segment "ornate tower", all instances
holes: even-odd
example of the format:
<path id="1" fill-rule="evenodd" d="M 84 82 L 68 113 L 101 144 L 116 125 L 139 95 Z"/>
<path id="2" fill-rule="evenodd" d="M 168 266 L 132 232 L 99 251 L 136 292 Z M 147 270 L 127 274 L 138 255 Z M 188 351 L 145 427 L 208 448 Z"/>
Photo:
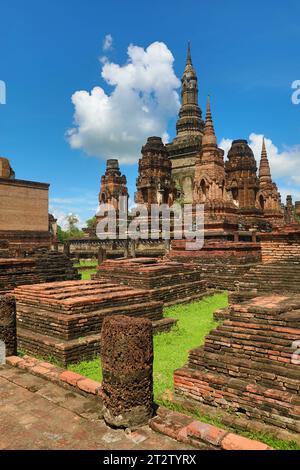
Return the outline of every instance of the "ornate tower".
<path id="1" fill-rule="evenodd" d="M 193 203 L 203 203 L 205 206 L 205 229 L 222 229 L 237 228 L 237 218 L 235 215 L 237 211 L 230 196 L 226 190 L 224 159 L 224 151 L 218 147 L 212 119 L 210 103 L 210 97 L 208 97 L 207 104 L 206 118 L 202 143 L 202 150 L 196 161 L 193 197 Z"/>
<path id="2" fill-rule="evenodd" d="M 160 137 L 149 137 L 146 144 L 142 148 L 142 157 L 139 161 L 139 174 L 137 180 L 137 191 L 135 195 L 135 202 L 139 204 L 146 204 L 150 207 L 153 204 L 158 204 L 165 203 L 172 204 L 173 200 L 173 189 L 171 181 L 171 163 L 169 159 L 167 150 Z"/>
<path id="3" fill-rule="evenodd" d="M 117 211 L 120 196 L 124 196 L 128 197 L 127 183 L 126 176 L 121 174 L 119 167 L 118 159 L 107 159 L 107 165 L 105 174 L 101 178 L 101 184 L 99 196 L 99 202 L 103 204 L 111 204 Z"/>
<path id="4" fill-rule="evenodd" d="M 274 225 L 281 225 L 283 222 L 283 212 L 281 206 L 281 197 L 278 191 L 277 185 L 272 181 L 271 173 L 264 138 L 263 138 L 260 164 L 259 171 L 259 191 L 257 197 L 257 205 L 264 213 L 264 218 L 270 221 Z"/>
<path id="5" fill-rule="evenodd" d="M 167 145 L 167 149 L 172 163 L 172 177 L 177 187 L 184 197 L 184 202 L 192 203 L 193 183 L 196 158 L 200 151 L 204 125 L 202 118 L 202 113 L 198 103 L 198 83 L 197 76 L 192 64 L 191 52 L 189 43 L 185 69 L 181 81 L 181 97 L 182 101 L 176 128 L 177 134 L 173 142 Z"/>
<path id="6" fill-rule="evenodd" d="M 124 210 L 126 214 L 122 221 L 127 224 L 128 193 L 126 176 L 121 174 L 119 167 L 119 163 L 117 159 L 108 159 L 105 173 L 101 178 L 101 183 L 99 195 L 99 200 L 100 206 L 103 204 L 110 204 L 115 209 L 116 223 L 116 233 L 109 234 L 108 228 L 103 231 L 113 237 L 118 238 L 119 234 L 120 221 L 119 219 Z M 90 230 L 90 236 L 95 235 L 97 226 L 100 221 L 107 216 L 107 210 L 101 215 L 97 212 L 95 224 Z M 121 196 L 125 197 L 124 202 L 121 207 L 122 211 L 120 214 L 119 209 L 119 201 Z"/>
<path id="7" fill-rule="evenodd" d="M 259 180 L 257 176 L 257 167 L 255 158 L 253 152 L 249 146 L 247 140 L 234 140 L 228 154 L 228 159 L 225 165 L 227 189 L 231 194 L 233 201 L 238 209 L 241 216 L 240 221 L 246 227 L 251 227 L 259 225 L 259 220 L 262 215 L 262 210 L 257 208 L 256 205 L 257 196 L 259 189 Z"/>

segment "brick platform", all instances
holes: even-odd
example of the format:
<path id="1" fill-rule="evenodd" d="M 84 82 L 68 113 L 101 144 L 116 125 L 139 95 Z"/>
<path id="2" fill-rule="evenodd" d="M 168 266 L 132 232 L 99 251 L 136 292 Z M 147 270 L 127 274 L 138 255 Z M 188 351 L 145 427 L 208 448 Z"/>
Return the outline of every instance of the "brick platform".
<path id="1" fill-rule="evenodd" d="M 92 358 L 100 352 L 100 342 L 102 322 L 105 316 L 119 314 L 149 318 L 158 331 L 167 330 L 174 324 L 175 320 L 162 318 L 162 302 L 148 301 L 148 292 L 130 287 L 117 285 L 107 281 L 95 280 L 93 281 L 73 281 L 56 283 L 40 284 L 29 286 L 19 286 L 13 291 L 16 299 L 18 348 L 23 351 L 41 357 L 46 357 L 50 355 L 65 364 Z"/>
<path id="2" fill-rule="evenodd" d="M 223 408 L 229 411 L 242 413 L 249 418 L 257 419 L 263 422 L 300 433 L 300 367 L 292 362 L 292 356 L 295 350 L 292 346 L 293 341 L 300 341 L 300 295 L 291 297 L 275 295 L 264 297 L 258 297 L 239 305 L 231 305 L 228 319 L 220 326 L 209 334 L 206 338 L 204 347 L 190 351 L 187 367 L 175 371 L 174 378 L 176 394 L 199 402 Z"/>
<path id="3" fill-rule="evenodd" d="M 17 286 L 23 285 L 49 282 L 81 279 L 80 276 L 69 258 L 65 254 L 44 250 L 39 250 L 24 258 L 4 258 L 0 257 L 0 293 L 7 292 L 13 289 Z"/>
<path id="4" fill-rule="evenodd" d="M 236 293 L 241 299 L 244 295 L 244 298 L 256 296 L 259 294 L 271 293 L 286 294 L 300 292 L 300 257 L 278 262 L 258 265 L 252 268 L 249 272 L 245 274 L 243 278 L 236 283 L 237 291 Z"/>
<path id="5" fill-rule="evenodd" d="M 166 305 L 172 305 L 178 303 L 188 302 L 203 297 L 206 293 L 206 282 L 198 272 L 191 266 L 187 264 L 151 258 L 125 259 L 108 260 L 99 266 L 98 271 L 94 278 L 105 279 L 125 285 L 129 285 L 138 288 L 147 289 L 149 298 L 158 301 L 162 301 Z"/>
<path id="6" fill-rule="evenodd" d="M 186 250 L 186 240 L 173 240 L 171 244 L 172 248 L 168 255 L 168 260 L 185 263 L 192 267 L 196 268 L 202 278 L 206 280 L 208 287 L 212 288 L 233 290 L 235 281 L 241 278 L 254 266 L 261 260 L 259 243 L 249 242 L 236 242 L 224 240 L 206 240 L 202 250 Z"/>

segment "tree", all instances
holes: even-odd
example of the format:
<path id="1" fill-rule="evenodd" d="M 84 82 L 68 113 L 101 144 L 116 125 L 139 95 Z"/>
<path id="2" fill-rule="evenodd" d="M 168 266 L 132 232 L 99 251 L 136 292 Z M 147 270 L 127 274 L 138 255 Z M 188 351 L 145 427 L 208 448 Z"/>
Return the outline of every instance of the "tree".
<path id="1" fill-rule="evenodd" d="M 87 228 L 90 229 L 94 228 L 95 224 L 96 226 L 96 220 L 97 222 L 96 216 L 95 216 L 91 218 L 86 221 Z"/>
<path id="2" fill-rule="evenodd" d="M 77 216 L 71 213 L 66 218 L 66 219 L 68 226 L 67 230 L 63 230 L 60 226 L 58 226 L 57 231 L 57 237 L 60 243 L 64 243 L 71 238 L 80 238 L 84 235 L 82 231 L 78 228 L 77 224 L 79 223 L 79 220 Z"/>
<path id="3" fill-rule="evenodd" d="M 71 213 L 66 218 L 68 225 L 68 232 L 72 233 L 79 230 L 77 226 L 77 225 L 79 222 L 79 220 L 77 216 Z"/>
<path id="4" fill-rule="evenodd" d="M 63 244 L 67 240 L 68 236 L 66 231 L 62 230 L 61 226 L 58 225 L 57 228 L 57 236 L 58 242 Z"/>

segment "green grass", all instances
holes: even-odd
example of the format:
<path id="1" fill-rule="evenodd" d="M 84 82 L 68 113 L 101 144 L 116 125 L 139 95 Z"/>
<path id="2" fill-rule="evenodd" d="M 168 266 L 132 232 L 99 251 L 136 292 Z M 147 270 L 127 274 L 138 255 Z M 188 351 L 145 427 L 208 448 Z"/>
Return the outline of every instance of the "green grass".
<path id="1" fill-rule="evenodd" d="M 160 334 L 154 337 L 154 393 L 156 401 L 173 390 L 173 374 L 176 369 L 181 367 L 187 362 L 189 350 L 197 347 L 203 344 L 205 336 L 218 325 L 213 319 L 213 313 L 216 309 L 221 308 L 226 306 L 228 302 L 227 294 L 223 293 L 208 297 L 202 300 L 188 304 L 182 304 L 164 309 L 164 316 L 169 317 L 176 318 L 178 322 L 171 332 L 166 334 Z"/>
<path id="2" fill-rule="evenodd" d="M 88 270 L 84 271 L 80 271 L 82 281 L 83 280 L 89 280 L 91 279 L 91 275 L 96 274 L 97 270 L 97 266 L 98 264 L 97 260 L 88 260 L 80 259 L 79 262 L 74 263 L 74 267 L 77 268 L 81 267 L 82 266 L 94 266 L 94 267 Z"/>
<path id="3" fill-rule="evenodd" d="M 202 344 L 207 333 L 217 325 L 213 318 L 213 312 L 217 309 L 226 306 L 228 301 L 226 292 L 209 297 L 197 302 L 166 308 L 164 311 L 164 317 L 170 317 L 178 319 L 177 325 L 168 333 L 164 333 L 154 336 L 154 393 L 156 402 L 173 391 L 173 374 L 174 370 L 183 366 L 187 361 L 189 350 Z M 99 357 L 91 361 L 86 361 L 69 366 L 69 369 L 95 380 L 102 381 L 102 373 Z"/>
<path id="4" fill-rule="evenodd" d="M 156 400 L 162 399 L 164 395 L 173 390 L 173 374 L 174 370 L 184 365 L 187 361 L 189 350 L 202 344 L 207 333 L 217 325 L 213 318 L 213 313 L 216 309 L 227 305 L 227 296 L 225 293 L 206 298 L 198 302 L 166 308 L 164 310 L 164 317 L 170 317 L 178 319 L 177 325 L 168 333 L 164 333 L 154 336 L 154 392 Z M 100 358 L 96 357 L 94 360 L 81 362 L 77 364 L 70 365 L 68 368 L 73 371 L 90 378 L 98 381 L 102 381 L 102 374 Z M 86 271 L 82 272 L 82 279 L 89 279 L 91 271 Z"/>
<path id="5" fill-rule="evenodd" d="M 87 266 L 94 266 L 96 267 L 98 263 L 96 259 L 88 260 L 84 259 L 80 259 L 80 260 L 74 263 L 74 267 Z"/>
<path id="6" fill-rule="evenodd" d="M 176 411 L 193 416 L 194 418 L 255 440 L 258 440 L 278 450 L 300 450 L 300 446 L 294 441 L 288 441 L 280 439 L 270 433 L 258 432 L 245 432 L 230 426 L 224 425 L 220 419 L 203 414 L 198 411 L 189 412 L 179 404 L 170 401 L 171 394 L 173 391 L 173 376 L 174 370 L 181 367 L 187 362 L 189 350 L 203 344 L 205 336 L 218 325 L 213 318 L 213 313 L 216 309 L 221 308 L 226 306 L 228 302 L 227 294 L 223 293 L 208 297 L 200 301 L 187 304 L 170 307 L 164 309 L 164 317 L 172 317 L 178 320 L 177 326 L 173 328 L 171 332 L 161 334 L 154 336 L 154 394 L 156 403 Z M 91 361 L 85 361 L 78 364 L 70 365 L 68 369 L 97 381 L 102 381 L 102 372 L 100 359 L 98 357 Z"/>
<path id="7" fill-rule="evenodd" d="M 84 280 L 90 280 L 92 274 L 96 274 L 97 270 L 95 269 L 90 269 L 92 270 L 82 271 L 81 274 L 81 279 Z"/>

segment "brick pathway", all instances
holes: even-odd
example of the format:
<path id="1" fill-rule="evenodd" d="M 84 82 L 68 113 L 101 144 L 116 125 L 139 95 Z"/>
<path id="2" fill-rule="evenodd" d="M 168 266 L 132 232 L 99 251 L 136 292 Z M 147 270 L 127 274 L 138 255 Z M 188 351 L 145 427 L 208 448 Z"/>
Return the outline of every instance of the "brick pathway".
<path id="1" fill-rule="evenodd" d="M 8 366 L 0 366 L 0 449 L 35 449 L 44 449 L 62 450 L 73 449 L 96 450 L 137 450 L 141 449 L 170 450 L 185 450 L 193 448 L 153 431 L 147 426 L 129 434 L 121 430 L 113 430 L 106 426 L 101 417 L 101 408 L 94 398 L 88 398 L 65 389 L 25 371 Z"/>

